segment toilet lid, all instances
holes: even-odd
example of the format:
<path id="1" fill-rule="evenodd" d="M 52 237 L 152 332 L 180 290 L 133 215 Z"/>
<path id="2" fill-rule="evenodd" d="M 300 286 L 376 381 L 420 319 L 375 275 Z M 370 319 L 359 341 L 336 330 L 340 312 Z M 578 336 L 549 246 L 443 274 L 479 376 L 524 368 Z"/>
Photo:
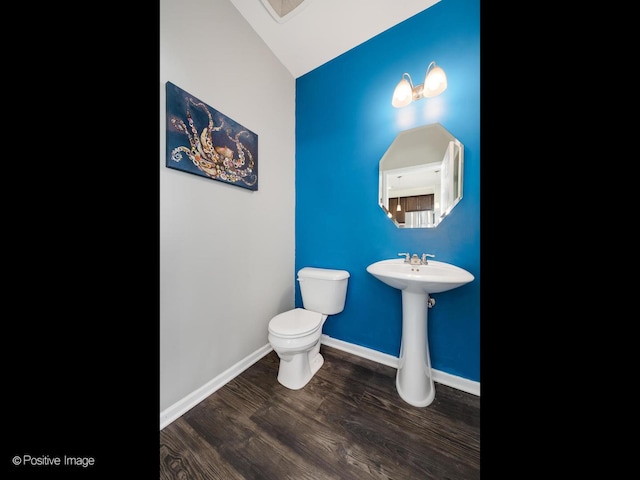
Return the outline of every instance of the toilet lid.
<path id="1" fill-rule="evenodd" d="M 296 308 L 277 315 L 269 323 L 269 331 L 279 336 L 300 336 L 310 332 L 318 328 L 322 322 L 322 314 L 301 308 Z"/>

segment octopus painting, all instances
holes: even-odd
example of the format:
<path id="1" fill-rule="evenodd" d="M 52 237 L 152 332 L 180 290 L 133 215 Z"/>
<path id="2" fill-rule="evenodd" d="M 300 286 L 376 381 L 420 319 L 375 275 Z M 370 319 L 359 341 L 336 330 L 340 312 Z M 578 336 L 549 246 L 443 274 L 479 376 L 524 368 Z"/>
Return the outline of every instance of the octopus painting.
<path id="1" fill-rule="evenodd" d="M 254 190 L 258 190 L 258 170 L 257 159 L 258 136 L 168 81 L 166 87 L 167 115 L 167 148 L 166 167 L 176 169 Z"/>

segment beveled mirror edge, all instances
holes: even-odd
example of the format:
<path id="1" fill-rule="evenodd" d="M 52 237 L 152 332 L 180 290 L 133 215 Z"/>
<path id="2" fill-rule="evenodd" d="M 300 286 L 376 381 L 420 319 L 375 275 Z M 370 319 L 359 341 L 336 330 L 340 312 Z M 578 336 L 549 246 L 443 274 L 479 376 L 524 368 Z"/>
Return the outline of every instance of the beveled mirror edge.
<path id="1" fill-rule="evenodd" d="M 457 166 L 458 177 L 457 187 L 457 191 L 452 204 L 443 211 L 440 216 L 440 221 L 438 224 L 443 221 L 446 216 L 448 216 L 453 209 L 463 199 L 464 155 L 464 146 L 456 137 L 449 143 L 457 148 L 457 149 L 453 156 L 453 162 L 454 166 Z M 458 154 L 457 163 L 455 156 L 456 152 Z"/>

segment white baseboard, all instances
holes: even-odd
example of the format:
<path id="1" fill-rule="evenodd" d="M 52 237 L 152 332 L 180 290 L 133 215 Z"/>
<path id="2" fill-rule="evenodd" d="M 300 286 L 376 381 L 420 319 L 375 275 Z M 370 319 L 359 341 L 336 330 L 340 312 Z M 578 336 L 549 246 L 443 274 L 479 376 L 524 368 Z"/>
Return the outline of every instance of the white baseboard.
<path id="1" fill-rule="evenodd" d="M 333 338 L 325 334 L 321 334 L 321 343 L 328 346 L 353 354 L 396 369 L 398 368 L 398 358 L 394 356 L 361 346 Z"/>
<path id="2" fill-rule="evenodd" d="M 322 333 L 321 340 L 322 344 L 362 357 L 393 368 L 398 368 L 398 358 L 394 356 L 371 349 L 339 340 L 328 336 Z M 433 378 L 434 381 L 480 397 L 480 383 L 450 374 L 432 368 Z"/>
<path id="3" fill-rule="evenodd" d="M 216 391 L 273 350 L 269 343 L 243 359 L 195 391 L 161 412 L 160 417 L 160 430 L 161 430 Z M 397 369 L 398 365 L 398 358 L 388 354 L 333 338 L 322 334 L 320 343 Z M 480 397 L 480 383 L 432 369 L 434 381 Z"/>
<path id="4" fill-rule="evenodd" d="M 204 385 L 160 413 L 160 431 L 164 428 L 216 391 L 273 350 L 270 344 L 267 344 L 243 359 Z"/>

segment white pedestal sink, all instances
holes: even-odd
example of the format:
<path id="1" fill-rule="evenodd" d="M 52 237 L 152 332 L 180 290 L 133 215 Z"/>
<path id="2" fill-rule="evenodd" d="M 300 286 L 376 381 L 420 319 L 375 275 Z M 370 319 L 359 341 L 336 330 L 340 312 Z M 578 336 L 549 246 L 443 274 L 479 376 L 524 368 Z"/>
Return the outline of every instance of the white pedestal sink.
<path id="1" fill-rule="evenodd" d="M 422 407 L 428 406 L 435 398 L 435 388 L 432 376 L 427 334 L 428 303 L 430 294 L 444 292 L 464 285 L 474 280 L 474 276 L 462 268 L 442 262 L 431 260 L 426 264 L 411 264 L 402 259 L 391 259 L 375 262 L 367 267 L 367 271 L 381 281 L 402 291 L 402 336 L 398 369 L 396 379 L 396 388 L 401 398 L 413 406 Z"/>

